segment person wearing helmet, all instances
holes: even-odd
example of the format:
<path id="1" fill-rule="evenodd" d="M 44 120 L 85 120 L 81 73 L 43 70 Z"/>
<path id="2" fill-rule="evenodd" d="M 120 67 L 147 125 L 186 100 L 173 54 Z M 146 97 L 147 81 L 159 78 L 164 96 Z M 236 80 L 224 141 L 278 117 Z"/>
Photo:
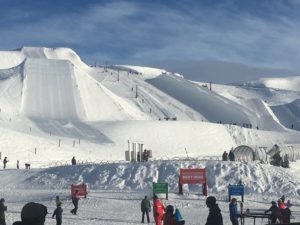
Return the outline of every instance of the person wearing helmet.
<path id="1" fill-rule="evenodd" d="M 161 222 L 163 218 L 163 213 L 165 208 L 164 206 L 158 198 L 157 195 L 154 195 L 153 198 L 153 214 L 156 225 L 161 225 Z"/>
<path id="2" fill-rule="evenodd" d="M 223 220 L 220 208 L 219 207 L 217 203 L 216 205 L 216 198 L 213 196 L 208 196 L 206 200 L 206 204 L 209 209 L 209 214 L 207 218 L 207 221 L 205 225 L 223 225 Z"/>
<path id="3" fill-rule="evenodd" d="M 163 224 L 166 225 L 183 225 L 185 224 L 185 220 L 177 221 L 174 214 L 174 207 L 172 205 L 168 205 L 166 208 L 166 212 L 163 217 Z"/>

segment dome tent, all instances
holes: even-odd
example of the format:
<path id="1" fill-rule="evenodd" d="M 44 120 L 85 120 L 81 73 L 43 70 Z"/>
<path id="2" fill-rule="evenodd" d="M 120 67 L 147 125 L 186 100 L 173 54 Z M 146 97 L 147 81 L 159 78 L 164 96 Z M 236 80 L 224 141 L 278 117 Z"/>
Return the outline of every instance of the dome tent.
<path id="1" fill-rule="evenodd" d="M 295 161 L 300 159 L 300 145 L 294 144 L 295 145 L 289 144 L 282 144 L 278 145 L 276 144 L 270 149 L 269 149 L 267 153 L 270 158 L 272 158 L 277 154 L 279 154 L 282 158 L 287 157 L 288 160 L 291 161 Z"/>
<path id="2" fill-rule="evenodd" d="M 265 162 L 267 161 L 266 147 L 252 147 L 245 145 L 241 145 L 237 147 L 233 150 L 233 152 L 235 157 L 235 161 L 246 161 L 246 162 L 258 160 Z"/>

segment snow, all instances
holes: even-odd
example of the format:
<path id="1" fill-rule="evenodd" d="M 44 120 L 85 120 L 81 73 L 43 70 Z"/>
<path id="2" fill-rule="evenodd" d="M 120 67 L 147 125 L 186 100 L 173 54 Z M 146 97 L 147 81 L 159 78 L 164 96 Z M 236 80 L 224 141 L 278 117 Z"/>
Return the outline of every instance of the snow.
<path id="1" fill-rule="evenodd" d="M 164 204 L 173 204 L 181 208 L 188 224 L 204 224 L 208 211 L 205 207 L 205 198 L 198 195 L 200 186 L 184 186 L 184 196 L 177 195 L 178 172 L 180 168 L 207 168 L 209 193 L 217 197 L 223 213 L 225 224 L 230 224 L 228 214 L 227 189 L 228 184 L 236 184 L 241 178 L 245 185 L 246 197 L 245 208 L 269 209 L 269 201 L 277 199 L 284 194 L 295 203 L 293 207 L 295 219 L 299 220 L 299 162 L 293 162 L 290 169 L 279 168 L 257 162 L 223 162 L 219 160 L 222 153 L 240 145 L 270 148 L 275 144 L 299 144 L 300 137 L 299 114 L 299 77 L 262 79 L 244 84 L 217 85 L 213 83 L 211 91 L 201 83 L 186 80 L 183 75 L 169 72 L 162 69 L 126 65 L 106 67 L 91 67 L 85 64 L 73 50 L 66 48 L 46 48 L 25 47 L 12 51 L 0 51 L 0 147 L 1 157 L 7 156 L 9 161 L 5 170 L 1 169 L 0 196 L 5 198 L 8 206 L 7 219 L 8 224 L 18 219 L 21 207 L 28 201 L 36 201 L 47 205 L 50 213 L 54 208 L 54 197 L 59 194 L 64 200 L 64 224 L 72 224 L 79 219 L 82 224 L 136 224 L 141 222 L 139 204 L 145 194 L 151 195 L 152 182 L 168 181 L 171 191 L 169 200 L 164 200 Z M 70 214 L 71 204 L 69 196 L 69 188 L 71 183 L 87 182 L 90 189 L 89 198 L 80 200 L 80 209 L 77 217 Z M 128 148 L 128 143 L 143 143 L 145 148 L 152 150 L 153 156 L 150 162 L 140 163 L 125 163 L 125 152 Z M 69 161 L 75 155 L 80 165 L 69 166 Z M 32 170 L 23 170 L 24 163 L 31 163 Z M 16 160 L 20 160 L 21 170 L 16 169 Z M 252 129 L 246 128 L 244 124 L 252 124 Z M 54 223 L 48 217 L 46 224 Z M 252 224 L 250 218 L 246 224 Z"/>

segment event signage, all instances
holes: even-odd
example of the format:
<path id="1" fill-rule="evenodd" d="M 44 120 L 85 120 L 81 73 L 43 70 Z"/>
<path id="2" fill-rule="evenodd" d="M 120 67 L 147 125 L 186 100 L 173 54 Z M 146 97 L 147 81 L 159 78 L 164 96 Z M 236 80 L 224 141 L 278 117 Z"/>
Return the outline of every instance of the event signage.
<path id="1" fill-rule="evenodd" d="M 157 183 L 153 182 L 153 194 L 162 194 L 160 193 L 166 194 L 166 199 L 168 199 L 168 183 Z"/>
<path id="2" fill-rule="evenodd" d="M 205 169 L 180 169 L 180 184 L 202 184 L 206 183 L 206 180 Z"/>
<path id="3" fill-rule="evenodd" d="M 242 203 L 244 200 L 244 185 L 229 185 L 228 188 L 229 201 L 231 200 L 231 196 L 242 196 Z"/>

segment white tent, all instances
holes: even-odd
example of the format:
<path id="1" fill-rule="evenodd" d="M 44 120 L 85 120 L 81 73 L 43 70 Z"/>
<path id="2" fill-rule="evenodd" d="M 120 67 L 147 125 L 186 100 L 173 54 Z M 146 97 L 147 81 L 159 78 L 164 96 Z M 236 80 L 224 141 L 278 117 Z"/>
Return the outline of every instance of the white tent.
<path id="1" fill-rule="evenodd" d="M 253 147 L 245 145 L 241 145 L 241 146 L 236 147 L 233 151 L 235 157 L 235 161 L 246 161 L 246 162 L 250 161 L 259 160 L 265 162 L 267 161 L 266 147 L 256 147 L 258 146 Z"/>

